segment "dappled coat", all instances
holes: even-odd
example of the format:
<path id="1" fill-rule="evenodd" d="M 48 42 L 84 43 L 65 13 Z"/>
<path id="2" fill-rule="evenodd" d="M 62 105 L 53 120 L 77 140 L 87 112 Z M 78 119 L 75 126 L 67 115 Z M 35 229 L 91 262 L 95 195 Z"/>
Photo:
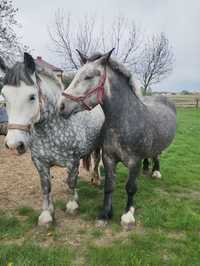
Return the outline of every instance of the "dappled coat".
<path id="1" fill-rule="evenodd" d="M 5 108 L 1 107 L 0 108 L 0 135 L 6 135 L 7 133 L 7 127 L 8 119 L 7 114 Z"/>

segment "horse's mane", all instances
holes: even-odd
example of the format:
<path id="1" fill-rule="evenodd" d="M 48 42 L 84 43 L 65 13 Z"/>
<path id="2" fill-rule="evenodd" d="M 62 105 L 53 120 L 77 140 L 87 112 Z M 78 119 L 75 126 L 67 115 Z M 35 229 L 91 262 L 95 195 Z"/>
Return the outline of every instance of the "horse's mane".
<path id="1" fill-rule="evenodd" d="M 127 79 L 128 83 L 132 90 L 135 94 L 138 94 L 137 90 L 137 86 L 134 80 L 131 72 L 121 63 L 120 63 L 114 59 L 113 58 L 109 58 L 108 63 L 109 67 L 115 72 L 119 73 L 120 74 L 126 79 Z M 87 59 L 89 60 L 87 61 L 92 62 L 96 60 L 99 59 L 104 55 L 99 52 L 92 55 L 92 56 Z"/>
<path id="2" fill-rule="evenodd" d="M 54 73 L 53 71 L 45 69 L 46 68 L 38 68 L 37 71 L 38 74 L 41 75 L 42 75 L 50 79 L 56 83 L 59 87 L 61 89 L 62 89 L 62 85 L 58 78 L 57 77 Z"/>

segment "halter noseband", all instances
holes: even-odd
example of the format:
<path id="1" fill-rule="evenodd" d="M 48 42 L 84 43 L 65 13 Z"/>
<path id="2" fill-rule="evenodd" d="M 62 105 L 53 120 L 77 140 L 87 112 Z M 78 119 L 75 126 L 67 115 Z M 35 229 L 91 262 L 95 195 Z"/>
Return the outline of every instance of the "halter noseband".
<path id="1" fill-rule="evenodd" d="M 85 100 L 94 94 L 97 93 L 97 100 L 98 104 L 102 104 L 103 103 L 103 99 L 105 94 L 105 89 L 104 87 L 106 79 L 106 70 L 105 70 L 103 75 L 102 75 L 98 86 L 89 90 L 84 94 L 86 95 L 80 96 L 75 96 L 68 94 L 65 92 L 62 93 L 62 95 L 66 98 L 78 103 L 82 103 L 86 110 L 90 110 L 93 108 L 90 106 L 85 101 Z"/>
<path id="2" fill-rule="evenodd" d="M 36 74 L 36 84 L 38 89 L 39 103 L 39 107 L 36 114 L 33 116 L 32 121 L 33 122 L 35 118 L 39 115 L 40 112 L 41 114 L 42 106 L 42 101 L 44 100 L 44 96 L 42 94 L 41 85 L 40 87 L 41 81 L 41 80 L 37 73 Z M 9 129 L 7 130 L 13 130 L 13 129 L 17 130 L 15 129 L 22 131 L 27 132 L 29 133 L 31 129 L 32 125 L 31 123 L 26 125 L 18 124 L 8 124 L 7 128 Z"/>

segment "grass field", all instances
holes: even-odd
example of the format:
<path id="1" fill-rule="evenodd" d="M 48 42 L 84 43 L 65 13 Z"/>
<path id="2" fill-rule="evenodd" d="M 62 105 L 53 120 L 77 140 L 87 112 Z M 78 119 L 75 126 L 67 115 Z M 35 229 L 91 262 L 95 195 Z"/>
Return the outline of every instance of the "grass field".
<path id="1" fill-rule="evenodd" d="M 162 180 L 155 180 L 141 176 L 138 181 L 139 189 L 136 198 L 136 225 L 134 230 L 127 232 L 122 230 L 120 226 L 120 216 L 124 209 L 126 198 L 124 188 L 127 171 L 122 165 L 118 165 L 118 176 L 116 188 L 114 195 L 114 218 L 105 229 L 99 229 L 95 227 L 94 219 L 101 205 L 103 192 L 101 188 L 95 188 L 82 180 L 79 184 L 80 201 L 81 205 L 79 214 L 74 217 L 69 217 L 64 213 L 65 199 L 56 201 L 56 209 L 62 219 L 49 229 L 40 228 L 36 226 L 38 211 L 29 206 L 22 206 L 16 209 L 8 210 L 3 209 L 0 214 L 0 266 L 44 266 L 53 265 L 58 266 L 63 265 L 112 266 L 146 266 L 150 265 L 191 266 L 200 265 L 200 109 L 178 109 L 178 129 L 175 141 L 163 155 L 161 160 Z"/>

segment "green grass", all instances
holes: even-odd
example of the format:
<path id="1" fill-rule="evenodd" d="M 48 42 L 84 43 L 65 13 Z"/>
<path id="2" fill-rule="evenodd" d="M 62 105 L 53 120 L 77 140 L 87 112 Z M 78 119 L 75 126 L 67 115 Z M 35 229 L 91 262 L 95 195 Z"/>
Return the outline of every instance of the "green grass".
<path id="1" fill-rule="evenodd" d="M 5 212 L 0 214 L 0 265 L 7 265 L 11 262 L 15 265 L 77 265 L 98 266 L 103 265 L 110 266 L 114 265 L 141 266 L 156 265 L 183 266 L 195 266 L 200 265 L 200 210 L 199 206 L 200 192 L 200 110 L 192 109 L 178 109 L 178 125 L 176 138 L 172 145 L 164 152 L 161 158 L 161 170 L 163 178 L 159 180 L 154 180 L 150 178 L 141 176 L 138 180 L 138 192 L 135 199 L 136 205 L 136 228 L 131 232 L 123 232 L 120 226 L 120 217 L 124 210 L 126 202 L 125 183 L 127 175 L 127 169 L 119 163 L 116 187 L 113 197 L 114 213 L 113 219 L 105 229 L 97 229 L 94 225 L 94 220 L 102 204 L 103 188 L 95 188 L 83 181 L 79 181 L 80 213 L 68 222 L 67 217 L 64 213 L 65 205 L 65 199 L 56 201 L 56 210 L 63 214 L 62 221 L 48 231 L 42 231 L 36 225 L 38 212 L 24 205 L 13 213 Z M 76 228 L 76 219 L 80 219 L 88 226 Z"/>
<path id="2" fill-rule="evenodd" d="M 0 265 L 3 266 L 9 265 L 16 266 L 47 266 L 45 265 L 54 266 L 64 266 L 71 265 L 71 255 L 66 248 L 62 247 L 58 248 L 59 247 L 43 248 L 42 248 L 38 246 L 30 244 L 26 244 L 22 246 L 12 245 L 3 245 L 5 246 L 0 245 Z"/>
<path id="3" fill-rule="evenodd" d="M 146 265 L 158 266 L 163 265 L 186 266 L 190 265 L 195 266 L 199 265 L 200 258 L 199 247 L 199 241 L 198 237 L 193 236 L 189 236 L 184 239 L 176 240 L 170 238 L 162 232 L 151 232 L 141 236 L 135 234 L 127 240 L 122 243 L 118 241 L 119 242 L 114 242 L 112 246 L 99 248 L 95 247 L 90 247 L 88 254 L 89 265 L 96 266 L 106 265 L 110 265 L 142 266 Z"/>

